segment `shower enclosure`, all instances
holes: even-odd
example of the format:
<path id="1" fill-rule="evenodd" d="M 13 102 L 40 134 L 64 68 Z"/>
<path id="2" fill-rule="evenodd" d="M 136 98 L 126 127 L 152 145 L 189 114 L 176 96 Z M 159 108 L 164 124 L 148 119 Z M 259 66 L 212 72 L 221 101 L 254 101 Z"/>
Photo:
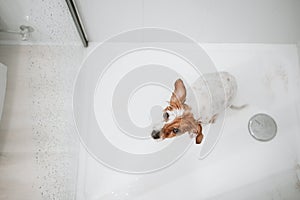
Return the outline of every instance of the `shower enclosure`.
<path id="1" fill-rule="evenodd" d="M 7 82 L 0 128 L 0 199 L 75 199 L 79 200 L 118 199 L 202 199 L 206 200 L 225 199 L 300 199 L 300 95 L 298 91 L 300 87 L 299 49 L 300 33 L 300 2 L 292 0 L 196 1 L 143 0 L 125 1 L 58 0 L 50 1 L 27 0 L 14 2 L 0 1 L 0 30 L 14 30 L 19 34 L 0 33 L 0 62 L 7 66 Z M 238 86 L 237 96 L 233 101 L 235 106 L 248 105 L 241 109 L 228 109 L 219 115 L 215 123 L 203 126 L 204 141 L 198 146 L 187 134 L 170 140 L 154 141 L 151 137 L 153 122 L 162 119 L 162 108 L 166 106 L 172 93 L 174 80 L 181 77 L 188 87 L 204 73 L 227 71 L 236 78 Z M 261 130 L 277 133 L 265 141 L 258 140 L 253 132 Z M 19 31 L 21 25 L 33 27 L 26 36 L 27 41 L 23 41 Z M 274 120 L 273 129 L 266 125 L 271 123 L 265 118 L 252 118 L 258 114 L 268 115 Z"/>

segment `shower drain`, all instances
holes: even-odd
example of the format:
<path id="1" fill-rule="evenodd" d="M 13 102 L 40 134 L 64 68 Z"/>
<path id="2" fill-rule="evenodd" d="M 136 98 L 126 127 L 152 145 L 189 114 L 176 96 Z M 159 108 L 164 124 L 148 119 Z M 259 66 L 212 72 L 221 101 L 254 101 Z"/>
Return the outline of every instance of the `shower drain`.
<path id="1" fill-rule="evenodd" d="M 269 141 L 273 139 L 276 135 L 277 131 L 277 127 L 276 123 L 273 118 L 266 114 L 260 113 L 259 113 L 250 118 L 248 125 L 248 128 L 250 133 L 256 140 L 261 141 Z"/>

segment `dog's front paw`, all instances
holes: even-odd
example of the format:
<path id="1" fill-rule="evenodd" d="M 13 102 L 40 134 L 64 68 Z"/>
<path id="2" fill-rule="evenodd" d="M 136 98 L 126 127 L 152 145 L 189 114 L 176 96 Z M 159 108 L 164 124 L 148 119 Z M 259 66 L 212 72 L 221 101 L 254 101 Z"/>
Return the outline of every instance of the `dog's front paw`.
<path id="1" fill-rule="evenodd" d="M 198 134 L 196 137 L 196 144 L 200 144 L 202 142 L 203 138 L 203 134 Z"/>

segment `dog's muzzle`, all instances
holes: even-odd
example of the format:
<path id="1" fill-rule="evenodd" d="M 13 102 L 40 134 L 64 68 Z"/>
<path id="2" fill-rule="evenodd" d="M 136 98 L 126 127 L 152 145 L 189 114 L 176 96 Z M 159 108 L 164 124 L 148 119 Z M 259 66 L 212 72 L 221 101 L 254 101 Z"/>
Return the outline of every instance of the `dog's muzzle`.
<path id="1" fill-rule="evenodd" d="M 155 139 L 159 139 L 160 137 L 160 131 L 154 130 L 153 130 L 151 134 L 152 138 Z"/>

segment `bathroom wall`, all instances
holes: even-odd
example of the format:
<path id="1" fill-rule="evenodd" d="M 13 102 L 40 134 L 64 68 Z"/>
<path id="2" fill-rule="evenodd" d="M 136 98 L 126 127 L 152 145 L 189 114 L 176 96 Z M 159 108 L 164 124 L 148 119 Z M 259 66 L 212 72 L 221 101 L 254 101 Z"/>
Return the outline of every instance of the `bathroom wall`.
<path id="1" fill-rule="evenodd" d="M 115 34 L 127 30 L 143 27 L 158 27 L 176 30 L 192 37 L 198 42 L 231 43 L 295 43 L 300 41 L 300 1 L 294 0 L 229 0 L 225 1 L 207 0 L 126 0 L 74 0 L 77 4 L 89 37 L 90 41 L 97 42 L 101 42 Z M 72 24 L 67 16 L 68 12 L 67 7 L 64 0 L 54 0 L 50 1 L 34 0 L 17 0 L 11 1 L 5 0 L 0 2 L 0 28 L 7 28 L 16 31 L 21 24 L 27 24 L 33 26 L 36 30 L 33 34 L 33 39 L 30 43 L 39 43 L 72 43 L 77 41 L 78 36 L 72 31 L 64 31 L 73 29 Z M 15 35 L 0 34 L 0 39 L 3 38 L 5 43 L 18 43 Z"/>
<path id="2" fill-rule="evenodd" d="M 8 78 L 6 96 L 3 115 L 0 124 L 0 199 L 22 199 L 26 200 L 39 199 L 74 199 L 77 171 L 77 153 L 78 143 L 72 115 L 72 95 L 73 83 L 78 69 L 82 60 L 83 47 L 79 46 L 25 46 L 16 45 L 5 46 L 0 46 L 0 61 L 8 66 Z"/>
<path id="3" fill-rule="evenodd" d="M 94 42 L 101 42 L 109 37 L 122 31 L 134 29 L 140 27 L 160 27 L 178 31 L 193 38 L 198 42 L 217 43 L 297 43 L 300 39 L 300 1 L 294 0 L 228 0 L 224 1 L 210 0 L 132 0 L 128 1 L 120 0 L 100 0 L 96 1 L 90 0 L 76 0 L 89 36 L 90 40 Z"/>
<path id="4" fill-rule="evenodd" d="M 21 24 L 30 25 L 35 29 L 28 41 L 22 41 L 19 35 L 0 33 L 0 61 L 8 66 L 7 89 L 3 115 L 0 124 L 0 199 L 23 199 L 27 200 L 38 199 L 74 199 L 77 171 L 77 151 L 79 143 L 76 138 L 76 132 L 73 121 L 71 105 L 73 85 L 77 71 L 82 61 L 83 48 L 66 4 L 64 0 L 45 1 L 41 0 L 18 0 L 14 1 L 0 1 L 0 28 L 18 31 Z"/>
<path id="5" fill-rule="evenodd" d="M 19 31 L 19 26 L 23 24 L 32 26 L 35 29 L 28 41 L 21 41 L 20 35 L 14 34 L 0 33 L 0 44 L 19 44 L 23 45 L 36 44 L 43 45 L 52 44 L 62 44 L 67 45 L 80 44 L 80 40 L 73 22 L 71 17 L 65 0 L 54 0 L 50 1 L 38 0 L 17 0 L 11 1 L 5 0 L 0 2 L 0 29 Z"/>

